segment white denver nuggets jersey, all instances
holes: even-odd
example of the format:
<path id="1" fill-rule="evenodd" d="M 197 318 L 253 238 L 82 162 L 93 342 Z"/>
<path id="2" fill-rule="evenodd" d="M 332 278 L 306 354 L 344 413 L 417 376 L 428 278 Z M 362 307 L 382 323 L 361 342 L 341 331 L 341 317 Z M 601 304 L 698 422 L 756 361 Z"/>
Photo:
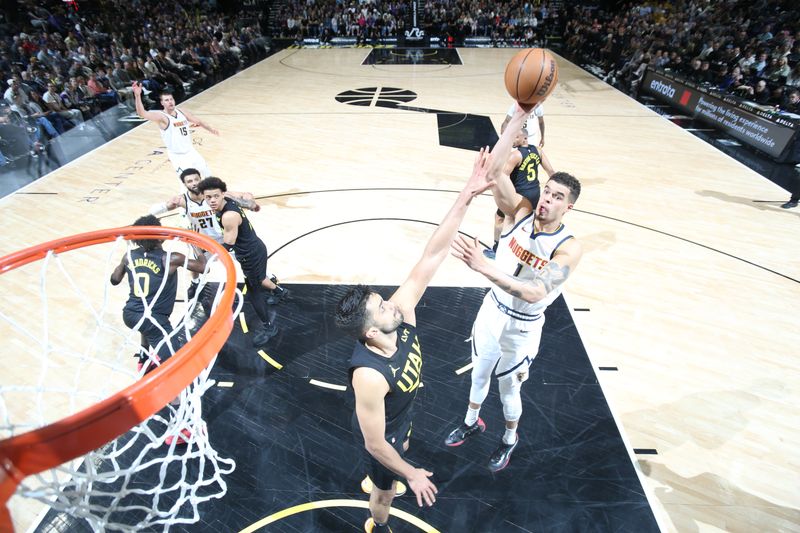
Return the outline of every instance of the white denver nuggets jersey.
<path id="1" fill-rule="evenodd" d="M 550 260 L 561 244 L 573 237 L 562 224 L 554 233 L 533 233 L 534 218 L 533 213 L 518 223 L 506 234 L 500 237 L 494 264 L 506 274 L 514 276 L 522 280 L 531 280 Z M 497 306 L 508 315 L 519 320 L 534 320 L 562 293 L 563 284 L 557 287 L 537 303 L 529 303 L 513 296 L 493 285 L 489 295 Z"/>
<path id="2" fill-rule="evenodd" d="M 223 243 L 223 233 L 216 216 L 205 200 L 197 202 L 191 199 L 188 193 L 183 194 L 186 206 L 186 216 L 190 223 L 193 230 L 206 235 L 220 243 Z"/>
<path id="3" fill-rule="evenodd" d="M 177 116 L 173 117 L 166 113 L 163 114 L 168 118 L 169 123 L 166 129 L 160 129 L 162 139 L 168 151 L 177 154 L 184 154 L 190 152 L 193 148 L 191 134 L 189 130 L 189 121 L 176 107 L 175 111 Z"/>

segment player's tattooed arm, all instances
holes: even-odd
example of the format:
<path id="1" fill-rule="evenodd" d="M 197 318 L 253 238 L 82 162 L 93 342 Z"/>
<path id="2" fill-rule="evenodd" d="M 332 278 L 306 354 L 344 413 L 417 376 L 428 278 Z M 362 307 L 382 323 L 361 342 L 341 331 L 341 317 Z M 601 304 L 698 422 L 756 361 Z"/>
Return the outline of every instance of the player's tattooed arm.
<path id="1" fill-rule="evenodd" d="M 485 273 L 486 277 L 502 290 L 516 297 L 529 302 L 536 302 L 564 283 L 570 274 L 570 265 L 560 265 L 552 260 L 541 270 L 536 273 L 534 279 L 524 280 L 502 273 L 498 270 L 493 270 Z"/>
<path id="2" fill-rule="evenodd" d="M 229 191 L 225 193 L 225 197 L 233 200 L 240 206 L 246 209 L 256 212 L 260 210 L 260 206 L 255 200 L 254 196 L 250 193 L 244 193 Z"/>
<path id="3" fill-rule="evenodd" d="M 461 235 L 452 243 L 452 255 L 466 263 L 470 268 L 483 275 L 506 293 L 530 303 L 534 303 L 544 298 L 549 293 L 563 284 L 576 267 L 582 255 L 582 248 L 576 239 L 569 239 L 558 249 L 551 260 L 541 270 L 537 271 L 532 279 L 521 279 L 517 277 L 522 268 L 531 268 L 522 264 L 518 266 L 514 275 L 510 275 L 496 266 L 495 262 L 488 262 L 483 255 L 481 246 L 477 238 L 470 238 Z"/>
<path id="4" fill-rule="evenodd" d="M 242 197 L 231 196 L 230 198 L 232 199 L 242 207 L 251 210 L 256 211 L 259 209 L 259 205 L 253 200 Z"/>

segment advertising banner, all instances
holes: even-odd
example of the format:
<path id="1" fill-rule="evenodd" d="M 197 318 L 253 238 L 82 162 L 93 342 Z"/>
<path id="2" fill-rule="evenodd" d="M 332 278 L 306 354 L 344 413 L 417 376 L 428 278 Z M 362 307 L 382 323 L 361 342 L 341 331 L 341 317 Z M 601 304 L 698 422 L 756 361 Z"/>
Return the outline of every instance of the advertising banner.
<path id="1" fill-rule="evenodd" d="M 642 90 L 673 106 L 696 119 L 709 123 L 733 137 L 778 159 L 796 135 L 797 129 L 789 120 L 778 117 L 773 121 L 758 115 L 759 111 L 754 108 L 721 99 L 697 88 L 692 84 L 668 75 L 648 69 L 640 85 Z"/>

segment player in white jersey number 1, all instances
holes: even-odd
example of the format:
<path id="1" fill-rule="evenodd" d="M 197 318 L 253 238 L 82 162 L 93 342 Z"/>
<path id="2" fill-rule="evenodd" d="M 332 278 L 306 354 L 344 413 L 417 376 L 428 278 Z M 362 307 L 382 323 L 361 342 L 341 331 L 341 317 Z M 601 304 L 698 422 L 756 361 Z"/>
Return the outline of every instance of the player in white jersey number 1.
<path id="1" fill-rule="evenodd" d="M 137 114 L 142 118 L 155 123 L 159 126 L 162 139 L 166 147 L 169 158 L 178 176 L 186 169 L 194 168 L 200 171 L 202 177 L 209 177 L 211 172 L 206 162 L 193 146 L 190 126 L 197 125 L 205 129 L 215 135 L 219 135 L 219 131 L 203 121 L 186 109 L 178 110 L 173 95 L 169 90 L 163 90 L 160 95 L 160 102 L 164 111 L 146 111 L 141 99 L 142 89 L 141 84 L 134 82 L 133 89 Z"/>
<path id="2" fill-rule="evenodd" d="M 477 315 L 472 332 L 472 355 L 473 365 L 468 409 L 463 424 L 453 430 L 444 441 L 447 446 L 458 446 L 471 436 L 484 431 L 486 426 L 479 416 L 480 407 L 488 394 L 493 370 L 497 378 L 505 421 L 505 431 L 501 443 L 489 459 L 488 466 L 493 473 L 508 466 L 511 454 L 518 444 L 517 426 L 522 412 L 521 385 L 528 377 L 529 366 L 538 353 L 546 308 L 561 293 L 562 285 L 577 265 L 582 255 L 582 247 L 562 223 L 563 216 L 572 208 L 580 193 L 580 183 L 575 177 L 563 172 L 554 172 L 545 185 L 537 206 L 532 206 L 530 202 L 515 191 L 510 179 L 503 171 L 503 164 L 508 158 L 514 138 L 520 130 L 530 111 L 517 107 L 516 111 L 493 151 L 494 159 L 490 172 L 496 204 L 506 215 L 494 263 L 487 261 L 477 240 L 460 236 L 453 244 L 451 253 L 477 272 L 485 276 L 492 284 Z"/>

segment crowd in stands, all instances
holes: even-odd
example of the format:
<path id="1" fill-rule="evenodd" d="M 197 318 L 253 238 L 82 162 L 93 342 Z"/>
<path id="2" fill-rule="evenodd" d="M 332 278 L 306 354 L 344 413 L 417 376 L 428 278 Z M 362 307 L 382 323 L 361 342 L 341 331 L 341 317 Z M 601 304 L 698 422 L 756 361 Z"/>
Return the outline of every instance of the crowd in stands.
<path id="1" fill-rule="evenodd" d="M 495 42 L 501 41 L 530 46 L 543 41 L 543 28 L 558 18 L 558 11 L 550 8 L 547 2 L 535 1 L 519 2 L 479 0 L 420 0 L 417 16 L 417 27 L 445 42 L 461 44 L 464 38 L 478 36 L 489 37 Z M 325 43 L 336 37 L 351 37 L 362 43 L 375 42 L 382 38 L 397 37 L 411 27 L 411 2 L 400 0 L 290 0 L 280 9 L 280 37 L 299 39 L 312 38 Z"/>
<path id="2" fill-rule="evenodd" d="M 567 55 L 601 67 L 605 71 L 607 79 L 631 94 L 635 94 L 646 68 L 666 69 L 698 84 L 723 93 L 733 94 L 762 105 L 775 106 L 794 113 L 800 113 L 800 13 L 796 0 L 735 0 L 719 1 L 697 0 L 677 0 L 673 2 L 653 2 L 627 6 L 619 13 L 608 13 L 584 7 L 573 7 L 569 13 L 564 36 Z"/>
<path id="3" fill-rule="evenodd" d="M 31 0 L 18 0 L 15 20 L 8 12 L 0 25 L 0 77 L 3 81 L 0 123 L 13 124 L 26 129 L 30 137 L 32 149 L 71 128 L 102 127 L 101 122 L 90 120 L 99 113 L 114 106 L 122 106 L 133 112 L 134 104 L 131 86 L 133 81 L 141 81 L 150 97 L 144 103 L 149 107 L 157 106 L 157 94 L 163 87 L 171 88 L 177 101 L 234 73 L 242 66 L 267 56 L 267 44 L 256 25 L 247 26 L 217 13 L 208 5 L 192 0 L 169 2 L 146 0 L 106 0 L 98 11 L 57 0 L 44 3 Z M 0 154 L 0 166 L 7 159 Z"/>

